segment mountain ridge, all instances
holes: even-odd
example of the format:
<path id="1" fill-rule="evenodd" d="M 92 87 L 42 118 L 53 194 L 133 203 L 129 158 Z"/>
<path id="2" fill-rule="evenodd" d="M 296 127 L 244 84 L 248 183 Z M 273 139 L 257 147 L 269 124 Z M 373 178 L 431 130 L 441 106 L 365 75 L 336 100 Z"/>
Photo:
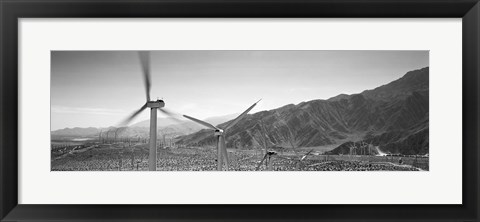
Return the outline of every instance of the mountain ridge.
<path id="1" fill-rule="evenodd" d="M 249 114 L 241 121 L 227 132 L 226 140 L 228 147 L 252 149 L 260 147 L 258 135 L 268 133 L 268 143 L 272 146 L 276 146 L 293 148 L 323 146 L 341 144 L 354 140 L 368 142 L 390 153 L 419 154 L 428 153 L 428 105 L 429 67 L 408 72 L 400 78 L 384 85 L 369 90 L 365 90 L 360 93 L 351 95 L 341 94 L 325 100 L 320 99 L 294 104 L 289 104 L 276 109 Z M 215 140 L 211 131 L 207 130 L 201 130 L 198 132 L 180 137 L 179 143 L 190 145 L 198 145 L 213 144 Z M 340 154 L 334 148 L 333 153 Z M 404 149 L 400 146 L 410 146 Z M 228 122 L 219 125 L 225 126 Z"/>

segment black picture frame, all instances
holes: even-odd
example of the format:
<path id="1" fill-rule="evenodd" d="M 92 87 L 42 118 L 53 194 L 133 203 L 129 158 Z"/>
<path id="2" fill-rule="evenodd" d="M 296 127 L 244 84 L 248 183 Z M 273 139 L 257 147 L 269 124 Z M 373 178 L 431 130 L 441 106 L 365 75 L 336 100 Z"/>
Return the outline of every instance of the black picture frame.
<path id="1" fill-rule="evenodd" d="M 116 1 L 102 0 L 0 0 L 1 57 L 0 62 L 1 71 L 0 80 L 1 85 L 0 96 L 0 221 L 147 221 L 191 221 L 259 221 L 263 220 L 280 221 L 455 221 L 478 221 L 480 216 L 479 205 L 479 149 L 478 133 L 479 121 L 478 116 L 479 74 L 480 6 L 477 0 L 256 0 L 141 0 L 120 0 Z M 404 18 L 462 18 L 463 70 L 462 76 L 463 110 L 463 173 L 462 178 L 463 188 L 463 204 L 459 205 L 30 205 L 18 204 L 18 162 L 17 158 L 18 136 L 18 77 L 17 73 L 18 43 L 18 18 L 53 18 L 72 18 L 76 17 L 97 18 L 164 17 L 209 17 L 213 18 L 244 17 L 272 18 L 293 17 Z"/>

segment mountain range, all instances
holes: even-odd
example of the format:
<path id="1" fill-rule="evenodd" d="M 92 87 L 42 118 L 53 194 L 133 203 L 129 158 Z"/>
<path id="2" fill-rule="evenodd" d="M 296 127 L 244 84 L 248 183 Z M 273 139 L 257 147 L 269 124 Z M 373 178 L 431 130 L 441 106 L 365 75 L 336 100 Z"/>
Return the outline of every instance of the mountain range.
<path id="1" fill-rule="evenodd" d="M 335 148 L 327 152 L 333 154 L 346 154 L 345 144 L 362 141 L 379 147 L 382 152 L 397 154 L 425 154 L 429 152 L 429 67 L 408 72 L 403 77 L 387 84 L 356 94 L 349 95 L 343 94 L 324 100 L 313 100 L 296 104 L 290 104 L 273 110 L 263 111 L 248 115 L 228 131 L 226 138 L 227 147 L 238 148 L 261 148 L 262 141 L 266 141 L 269 147 L 279 147 L 292 148 L 330 146 Z M 215 139 L 211 130 L 203 129 L 195 133 L 179 137 L 178 143 L 190 145 L 214 145 Z M 230 122 L 219 124 L 220 129 Z"/>
<path id="2" fill-rule="evenodd" d="M 185 135 L 196 132 L 207 127 L 186 120 L 182 121 L 175 120 L 171 118 L 157 118 L 157 126 L 160 134 L 167 134 L 172 136 Z M 83 128 L 79 127 L 59 129 L 51 132 L 52 139 L 75 137 L 76 138 L 97 138 L 101 132 L 104 137 L 108 136 L 113 138 L 115 132 L 118 128 L 111 126 L 112 127 L 100 128 L 91 127 Z M 147 138 L 149 135 L 149 128 L 150 120 L 143 120 L 132 125 L 127 128 L 122 128 L 117 131 L 118 137 L 136 137 Z M 240 114 L 235 113 L 235 114 L 206 118 L 205 121 L 209 122 L 216 125 L 234 118 Z"/>

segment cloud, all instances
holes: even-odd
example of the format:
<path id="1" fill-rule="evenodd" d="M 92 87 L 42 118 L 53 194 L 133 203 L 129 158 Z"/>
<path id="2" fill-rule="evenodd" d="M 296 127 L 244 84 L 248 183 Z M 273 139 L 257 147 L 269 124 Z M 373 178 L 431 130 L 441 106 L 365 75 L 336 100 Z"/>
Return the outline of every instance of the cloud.
<path id="1" fill-rule="evenodd" d="M 102 115 L 126 115 L 127 113 L 126 111 L 117 109 L 98 108 L 78 107 L 73 107 L 57 106 L 53 106 L 51 107 L 51 111 L 52 113 L 73 114 L 81 114 Z"/>

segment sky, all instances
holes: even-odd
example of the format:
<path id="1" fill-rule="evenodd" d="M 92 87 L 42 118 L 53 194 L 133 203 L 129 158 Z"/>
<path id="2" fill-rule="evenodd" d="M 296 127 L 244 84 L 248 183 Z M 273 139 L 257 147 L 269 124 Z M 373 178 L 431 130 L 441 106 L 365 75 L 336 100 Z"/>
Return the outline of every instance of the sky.
<path id="1" fill-rule="evenodd" d="M 429 62 L 428 51 L 151 51 L 151 72 L 152 80 L 151 99 L 164 99 L 166 108 L 180 114 L 186 114 L 200 119 L 242 112 L 258 100 L 263 99 L 250 113 L 277 108 L 289 104 L 297 104 L 304 101 L 329 98 L 341 94 L 354 94 L 386 84 L 403 76 L 406 72 L 428 66 Z M 138 52 L 134 51 L 51 51 L 51 130 L 76 127 L 106 127 L 116 125 L 139 108 L 145 103 L 145 91 Z M 149 110 L 145 111 L 133 120 L 132 124 L 149 118 Z"/>

